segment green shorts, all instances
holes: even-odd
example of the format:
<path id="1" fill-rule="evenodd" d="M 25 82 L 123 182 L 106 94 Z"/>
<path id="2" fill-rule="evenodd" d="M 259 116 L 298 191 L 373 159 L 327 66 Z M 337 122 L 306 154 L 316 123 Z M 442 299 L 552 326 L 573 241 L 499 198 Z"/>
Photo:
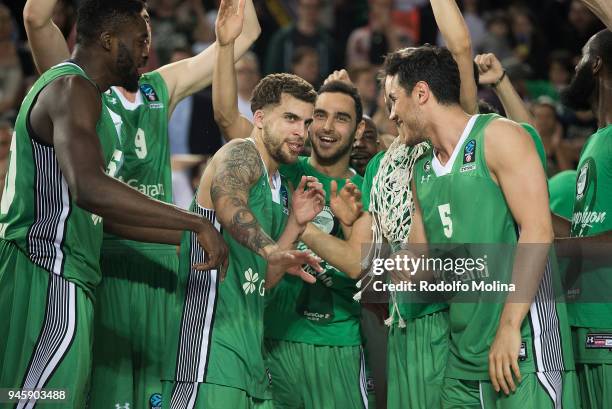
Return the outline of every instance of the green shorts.
<path id="1" fill-rule="evenodd" d="M 367 409 L 368 405 L 367 386 L 365 370 L 365 362 L 361 346 L 322 346 L 302 343 L 265 339 L 266 361 L 271 373 L 274 405 L 276 409 Z"/>
<path id="2" fill-rule="evenodd" d="M 582 409 L 589 409 L 612 408 L 612 364 L 586 364 L 576 363 L 577 373 L 580 386 L 580 392 Z"/>
<path id="3" fill-rule="evenodd" d="M 268 409 L 274 409 L 274 403 L 270 400 L 262 400 L 251 397 L 242 389 L 207 383 L 189 382 L 181 382 L 163 381 L 163 399 L 162 408 L 165 409 Z"/>
<path id="4" fill-rule="evenodd" d="M 103 253 L 101 260 L 103 279 L 96 292 L 96 303 L 94 333 L 92 382 L 89 409 L 115 408 L 116 404 L 138 408 L 157 408 L 153 402 L 159 401 L 162 391 L 162 378 L 167 331 L 166 326 L 172 308 L 176 308 L 175 299 L 178 261 L 175 248 L 156 250 L 142 250 L 132 253 L 125 251 L 115 253 L 111 251 Z"/>
<path id="5" fill-rule="evenodd" d="M 406 322 L 406 328 L 399 328 L 396 324 L 390 328 L 388 340 L 388 382 L 387 403 L 388 409 L 432 409 L 440 407 L 440 390 L 442 385 L 448 352 L 449 335 L 448 316 L 448 311 L 441 311 Z"/>
<path id="6" fill-rule="evenodd" d="M 578 382 L 574 371 L 561 372 L 531 373 L 523 374 L 522 379 L 515 392 L 511 392 L 507 397 L 503 392 L 495 392 L 490 380 L 484 381 L 460 380 L 446 377 L 442 388 L 441 397 L 443 409 L 529 409 L 533 408 L 542 409 L 579 409 Z"/>
<path id="7" fill-rule="evenodd" d="M 91 352 L 93 313 L 93 305 L 91 300 L 80 287 L 58 275 L 50 273 L 36 265 L 11 242 L 0 240 L 0 309 L 2 317 L 0 321 L 0 388 L 57 390 L 65 392 L 65 399 L 61 401 L 59 396 L 44 401 L 44 407 L 51 409 L 81 409 L 85 406 L 91 363 Z"/>

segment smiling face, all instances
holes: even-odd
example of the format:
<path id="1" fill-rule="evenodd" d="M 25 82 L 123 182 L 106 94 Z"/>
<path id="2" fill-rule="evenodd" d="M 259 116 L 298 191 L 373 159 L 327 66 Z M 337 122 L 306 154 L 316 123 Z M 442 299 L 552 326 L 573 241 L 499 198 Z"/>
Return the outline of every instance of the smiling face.
<path id="1" fill-rule="evenodd" d="M 312 120 L 313 108 L 312 104 L 298 99 L 284 92 L 281 96 L 280 104 L 273 106 L 269 106 L 255 112 L 255 117 L 256 125 L 260 125 L 263 129 L 263 142 L 271 158 L 280 164 L 288 164 L 296 162 L 299 155 L 303 148 L 308 128 Z"/>
<path id="2" fill-rule="evenodd" d="M 356 127 L 356 119 L 355 104 L 352 98 L 348 95 L 338 92 L 326 92 L 319 95 L 315 104 L 314 119 L 310 131 L 313 154 L 317 156 L 318 163 L 330 165 L 335 163 L 342 158 L 349 155 L 354 139 Z"/>
<path id="3" fill-rule="evenodd" d="M 410 146 L 413 146 L 426 140 L 425 135 L 425 124 L 421 119 L 422 113 L 412 92 L 408 94 L 405 89 L 399 83 L 398 75 L 391 77 L 387 77 L 385 89 L 387 101 L 390 105 L 390 120 L 395 122 L 400 132 L 400 137 L 404 138 L 404 143 Z"/>

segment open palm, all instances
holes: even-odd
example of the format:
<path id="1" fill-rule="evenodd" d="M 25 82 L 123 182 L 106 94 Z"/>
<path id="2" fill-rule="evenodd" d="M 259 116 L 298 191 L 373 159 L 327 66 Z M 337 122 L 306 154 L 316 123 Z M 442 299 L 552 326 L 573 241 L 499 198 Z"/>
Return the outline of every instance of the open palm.
<path id="1" fill-rule="evenodd" d="M 245 0 L 221 0 L 217 17 L 215 30 L 217 41 L 220 45 L 226 45 L 236 40 L 242 31 L 244 20 L 244 16 Z"/>

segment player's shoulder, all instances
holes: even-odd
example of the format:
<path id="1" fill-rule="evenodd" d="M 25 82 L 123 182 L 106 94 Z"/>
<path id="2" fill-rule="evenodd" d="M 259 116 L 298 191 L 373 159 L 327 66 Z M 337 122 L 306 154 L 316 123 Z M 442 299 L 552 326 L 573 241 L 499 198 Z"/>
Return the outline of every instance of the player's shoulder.
<path id="1" fill-rule="evenodd" d="M 510 149 L 520 148 L 526 146 L 532 146 L 534 143 L 532 138 L 528 130 L 520 124 L 506 118 L 498 117 L 491 120 L 484 131 L 484 136 L 486 145 L 487 153 L 494 151 L 504 151 Z"/>
<path id="2" fill-rule="evenodd" d="M 99 90 L 91 81 L 80 75 L 62 75 L 51 82 L 43 89 L 39 95 L 38 101 L 49 108 L 49 112 L 53 111 L 60 112 L 76 109 L 80 110 L 85 109 L 101 108 L 101 96 Z"/>
<path id="3" fill-rule="evenodd" d="M 213 163 L 215 166 L 226 165 L 249 167 L 252 172 L 261 171 L 262 165 L 262 159 L 255 143 L 249 139 L 234 139 L 222 146 L 213 157 Z"/>

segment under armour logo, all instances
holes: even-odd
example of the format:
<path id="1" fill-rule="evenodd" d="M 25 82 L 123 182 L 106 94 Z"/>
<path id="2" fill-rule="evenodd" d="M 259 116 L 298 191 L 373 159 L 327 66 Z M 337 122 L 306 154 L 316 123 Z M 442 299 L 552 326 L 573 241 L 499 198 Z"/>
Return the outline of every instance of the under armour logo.
<path id="1" fill-rule="evenodd" d="M 113 104 L 116 104 L 118 102 L 116 98 L 112 97 L 108 98 L 108 101 Z"/>
<path id="2" fill-rule="evenodd" d="M 591 344 L 594 343 L 594 337 L 590 336 L 588 336 L 587 339 L 587 344 Z"/>
<path id="3" fill-rule="evenodd" d="M 124 405 L 119 404 L 121 403 L 116 403 L 115 405 L 115 409 L 130 409 L 130 404 L 127 402 L 125 402 Z"/>
<path id="4" fill-rule="evenodd" d="M 91 215 L 93 224 L 96 225 L 102 221 L 102 217 L 101 217 L 97 215 L 93 214 Z M 116 408 L 118 409 L 122 409 L 124 408 Z M 130 409 L 128 408 L 130 407 L 126 408 L 125 409 Z"/>

